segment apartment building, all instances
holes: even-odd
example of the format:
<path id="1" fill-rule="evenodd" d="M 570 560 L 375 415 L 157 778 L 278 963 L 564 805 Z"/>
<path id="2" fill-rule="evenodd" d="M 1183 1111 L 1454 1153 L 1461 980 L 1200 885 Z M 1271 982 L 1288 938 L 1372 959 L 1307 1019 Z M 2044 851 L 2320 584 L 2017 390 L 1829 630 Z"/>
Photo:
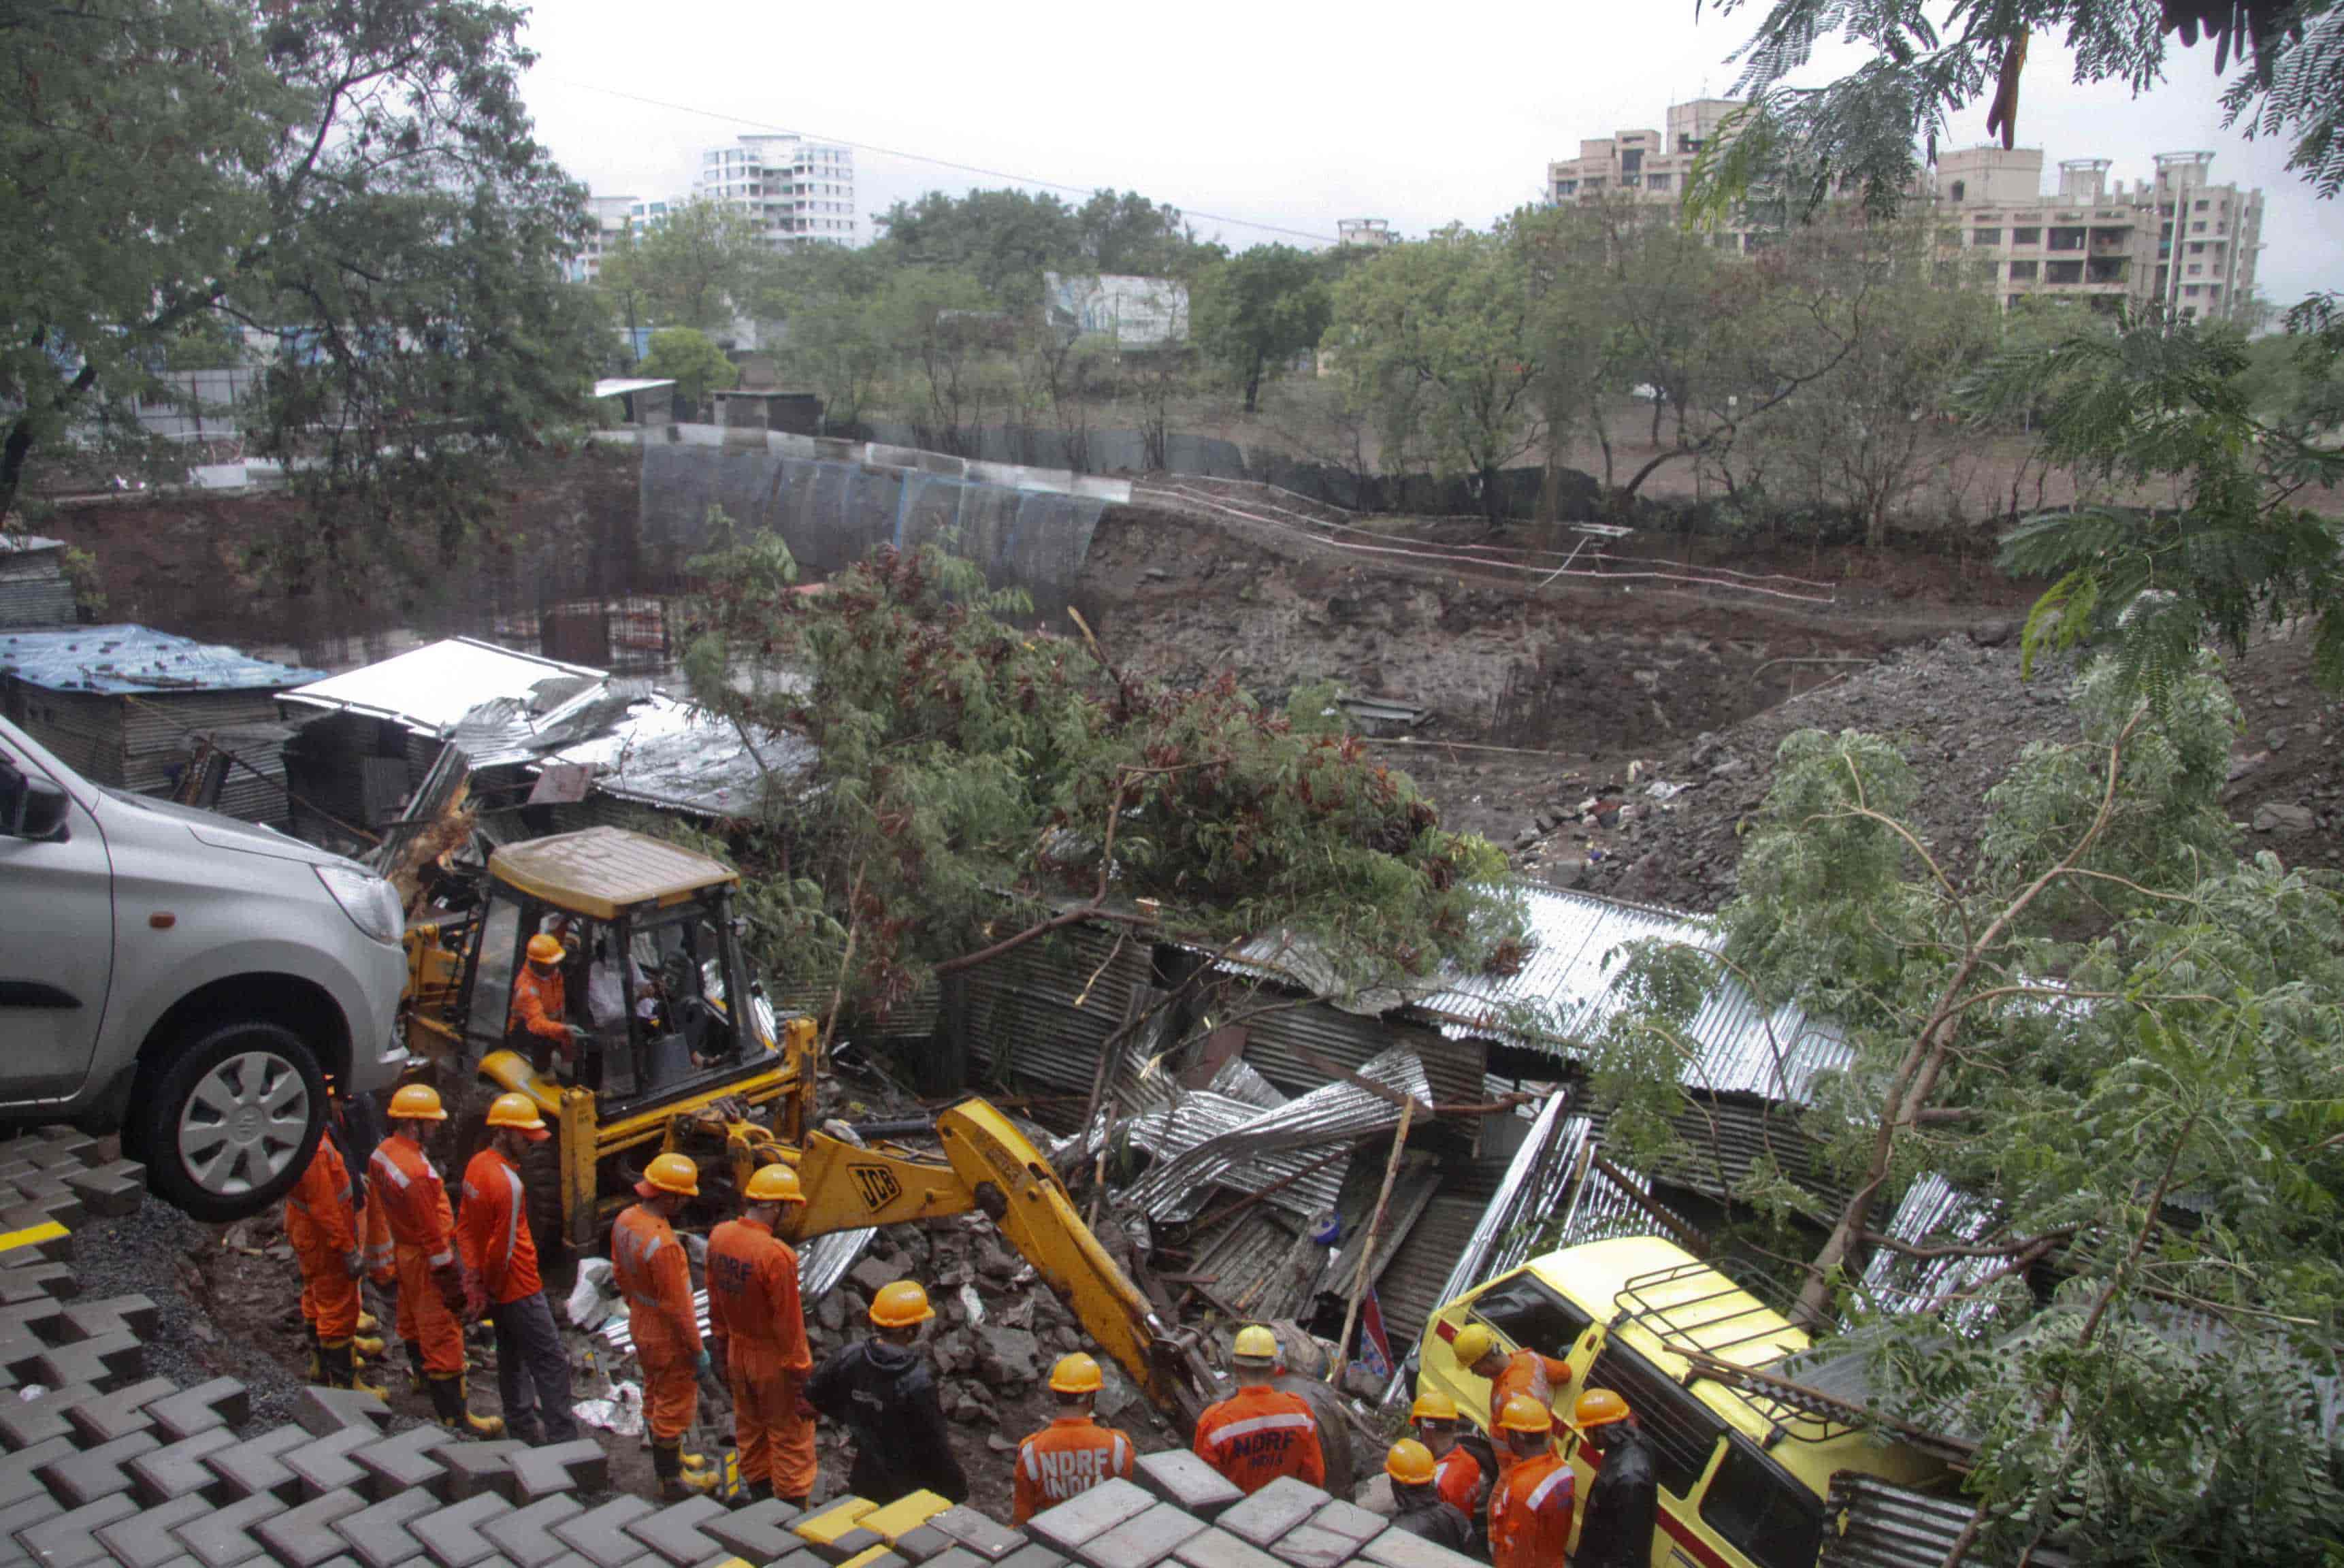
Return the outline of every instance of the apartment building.
<path id="1" fill-rule="evenodd" d="M 1621 197 L 1652 205 L 1673 205 L 1679 200 L 1697 155 L 1717 136 L 1725 118 L 1743 106 L 1738 99 L 1705 98 L 1668 107 L 1666 135 L 1652 129 L 1619 130 L 1609 137 L 1581 141 L 1578 157 L 1549 163 L 1547 190 L 1551 204 Z"/>
<path id="2" fill-rule="evenodd" d="M 2251 325 L 2264 209 L 2261 191 L 2212 182 L 2213 153 L 2198 151 L 2157 154 L 2153 176 L 2133 182 L 2109 181 L 2110 159 L 2077 158 L 2060 162 L 2056 192 L 2043 193 L 2042 151 L 1988 147 L 1945 153 L 1938 160 L 1934 192 L 1942 238 L 1958 244 L 1983 266 L 1990 266 L 2006 308 L 2033 297 L 2079 298 L 2104 310 L 2158 303 L 2180 319 L 2231 319 Z"/>
<path id="3" fill-rule="evenodd" d="M 1339 219 L 1337 224 L 1339 246 L 1349 248 L 1381 248 L 1393 245 L 1398 239 L 1387 220 L 1374 217 Z"/>
<path id="4" fill-rule="evenodd" d="M 599 278 L 603 259 L 623 232 L 636 221 L 638 209 L 646 205 L 631 195 L 599 197 L 590 195 L 585 207 L 594 225 L 582 249 L 565 263 L 565 276 L 572 282 L 592 282 Z"/>
<path id="5" fill-rule="evenodd" d="M 776 249 L 795 248 L 807 244 L 854 245 L 858 238 L 853 148 L 787 134 L 743 135 L 732 145 L 704 149 L 693 194 L 731 207 L 750 217 L 767 244 Z"/>

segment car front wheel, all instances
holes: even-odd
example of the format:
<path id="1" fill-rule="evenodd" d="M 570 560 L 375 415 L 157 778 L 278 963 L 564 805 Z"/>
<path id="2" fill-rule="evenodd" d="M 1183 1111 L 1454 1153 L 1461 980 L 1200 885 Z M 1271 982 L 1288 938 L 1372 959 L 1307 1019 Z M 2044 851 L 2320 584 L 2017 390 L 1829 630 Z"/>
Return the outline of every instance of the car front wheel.
<path id="1" fill-rule="evenodd" d="M 223 1222 L 256 1212 L 280 1198 L 299 1177 L 322 1131 L 327 1103 L 322 1076 L 312 1049 L 293 1030 L 268 1021 L 218 1025 L 192 1037 L 172 1052 L 159 1074 L 144 1085 L 130 1116 L 133 1144 L 147 1165 L 152 1189 L 200 1221 Z"/>

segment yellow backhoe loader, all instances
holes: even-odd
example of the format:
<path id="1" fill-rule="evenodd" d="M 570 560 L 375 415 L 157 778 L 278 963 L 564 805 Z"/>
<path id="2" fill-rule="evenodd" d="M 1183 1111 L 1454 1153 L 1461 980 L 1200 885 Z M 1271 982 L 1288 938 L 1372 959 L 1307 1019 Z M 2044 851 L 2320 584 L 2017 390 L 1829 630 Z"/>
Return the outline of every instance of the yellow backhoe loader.
<path id="1" fill-rule="evenodd" d="M 806 1199 L 790 1239 L 981 1210 L 1159 1407 L 1193 1417 L 1207 1381 L 1193 1340 L 1172 1331 L 1086 1226 L 1050 1164 L 998 1109 L 973 1098 L 936 1114 L 932 1128 L 945 1154 L 942 1164 L 875 1138 L 861 1141 L 812 1126 L 818 1050 L 816 1021 L 801 1014 L 777 1017 L 744 956 L 732 905 L 739 873 L 712 859 L 636 833 L 597 828 L 503 846 L 491 854 L 478 909 L 410 922 L 407 1038 L 450 1100 L 459 1168 L 478 1145 L 486 1098 L 507 1090 L 530 1095 L 555 1130 L 525 1168 L 533 1235 L 552 1258 L 594 1249 L 652 1156 L 680 1151 L 700 1164 L 702 1199 L 685 1223 L 727 1218 L 753 1170 L 775 1160 L 796 1166 Z M 546 935 L 561 943 L 559 1026 L 530 1031 L 513 1001 L 530 939 Z"/>

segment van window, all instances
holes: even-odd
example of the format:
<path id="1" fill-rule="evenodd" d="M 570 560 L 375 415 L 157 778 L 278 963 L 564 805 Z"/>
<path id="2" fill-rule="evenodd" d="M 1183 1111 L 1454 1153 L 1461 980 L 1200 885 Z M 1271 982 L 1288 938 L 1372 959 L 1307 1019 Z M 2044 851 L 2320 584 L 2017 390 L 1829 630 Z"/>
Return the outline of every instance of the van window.
<path id="1" fill-rule="evenodd" d="M 1722 1421 L 1695 1397 L 1672 1381 L 1641 1354 L 1608 1341 L 1589 1370 L 1584 1388 L 1608 1388 L 1623 1397 L 1652 1445 L 1657 1478 L 1662 1485 L 1681 1499 L 1692 1494 L 1725 1429 Z"/>
<path id="2" fill-rule="evenodd" d="M 1471 1308 L 1472 1314 L 1505 1334 L 1515 1345 L 1564 1359 L 1592 1322 L 1591 1317 L 1533 1276 L 1526 1273 L 1475 1299 Z"/>
<path id="3" fill-rule="evenodd" d="M 1737 1434 L 1731 1434 L 1717 1471 L 1701 1503 L 1702 1517 L 1713 1532 L 1732 1543 L 1761 1568 L 1812 1568 L 1820 1553 L 1824 1527 L 1824 1502 Z"/>

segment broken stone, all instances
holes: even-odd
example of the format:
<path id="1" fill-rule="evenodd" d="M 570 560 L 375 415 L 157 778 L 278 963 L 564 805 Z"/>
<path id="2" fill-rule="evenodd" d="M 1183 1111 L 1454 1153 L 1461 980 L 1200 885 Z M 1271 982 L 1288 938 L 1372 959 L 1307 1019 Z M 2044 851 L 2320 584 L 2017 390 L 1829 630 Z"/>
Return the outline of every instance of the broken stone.
<path id="1" fill-rule="evenodd" d="M 965 1425 L 998 1425 L 1000 1417 L 992 1398 L 981 1385 L 965 1380 L 955 1380 L 944 1385 L 940 1398 L 940 1402 L 948 1419 Z"/>
<path id="2" fill-rule="evenodd" d="M 1041 1347 L 1031 1331 L 990 1323 L 975 1330 L 976 1369 L 986 1382 L 996 1388 L 1024 1388 L 1040 1377 Z"/>
<path id="3" fill-rule="evenodd" d="M 2292 835 L 2313 832 L 2317 825 L 2316 814 L 2302 804 L 2267 803 L 2257 808 L 2252 820 L 2253 830 L 2258 833 Z"/>
<path id="4" fill-rule="evenodd" d="M 900 1265 L 880 1256 L 873 1255 L 859 1260 L 850 1271 L 849 1279 L 868 1295 L 874 1294 L 885 1286 L 904 1277 Z"/>

